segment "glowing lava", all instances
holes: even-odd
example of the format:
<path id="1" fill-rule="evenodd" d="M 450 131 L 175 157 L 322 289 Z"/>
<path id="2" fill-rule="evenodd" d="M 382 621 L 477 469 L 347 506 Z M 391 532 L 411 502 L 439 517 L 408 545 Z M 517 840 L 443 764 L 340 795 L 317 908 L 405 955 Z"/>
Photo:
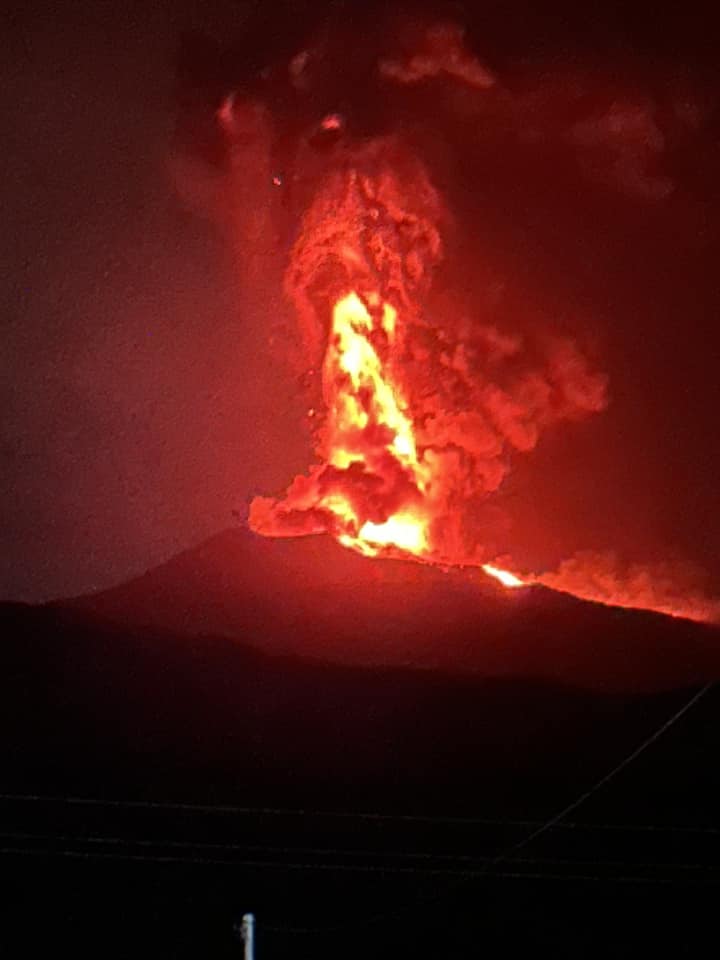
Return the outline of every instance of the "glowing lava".
<path id="1" fill-rule="evenodd" d="M 402 391 L 393 376 L 391 358 L 398 353 L 399 327 L 397 309 L 374 293 L 362 298 L 354 290 L 338 298 L 333 308 L 331 329 L 323 366 L 323 392 L 327 414 L 320 456 L 324 462 L 306 478 L 299 478 L 288 492 L 287 500 L 280 505 L 258 498 L 251 507 L 251 523 L 257 531 L 272 534 L 293 529 L 292 509 L 326 518 L 323 525 L 344 545 L 369 556 L 398 551 L 423 559 L 433 560 L 433 548 L 431 536 L 433 469 L 418 450 L 414 429 Z M 506 587 L 524 586 L 518 576 L 487 563 L 482 569 Z"/>
<path id="2" fill-rule="evenodd" d="M 374 293 L 362 297 L 353 290 L 339 298 L 334 305 L 329 340 L 323 364 L 322 387 L 327 414 L 320 447 L 321 464 L 292 486 L 284 503 L 277 505 L 259 497 L 251 506 L 251 526 L 260 532 L 283 535 L 293 523 L 293 511 L 312 511 L 315 527 L 296 532 L 318 532 L 317 524 L 335 535 L 340 543 L 372 557 L 390 548 L 420 557 L 431 554 L 428 501 L 432 487 L 432 470 L 418 451 L 413 427 L 402 392 L 394 379 L 390 357 L 397 353 L 399 332 L 397 309 Z"/>
<path id="3" fill-rule="evenodd" d="M 340 295 L 335 302 L 322 370 L 322 384 L 325 418 L 317 450 L 319 462 L 306 477 L 297 477 L 281 501 L 257 497 L 251 505 L 250 524 L 255 531 L 272 537 L 328 532 L 342 544 L 369 557 L 409 555 L 421 561 L 441 563 L 473 562 L 444 555 L 432 533 L 448 521 L 441 508 L 443 485 L 442 460 L 418 442 L 409 404 L 403 393 L 396 366 L 403 357 L 403 328 L 398 309 L 374 291 L 361 296 L 356 290 Z M 598 576 L 603 565 L 593 556 L 584 568 L 578 560 L 564 565 L 557 574 L 534 575 L 525 579 L 490 562 L 480 568 L 505 588 L 515 589 L 537 583 L 596 602 L 655 610 L 675 616 L 688 616 L 694 619 L 717 619 L 718 607 L 702 598 L 679 597 L 668 579 L 641 570 L 630 577 Z"/>
<path id="4" fill-rule="evenodd" d="M 380 354 L 393 345 L 397 334 L 397 312 L 390 304 L 373 297 L 374 304 L 364 303 L 354 291 L 335 303 L 330 341 L 324 362 L 323 386 L 329 414 L 327 426 L 327 462 L 338 470 L 350 473 L 355 469 L 378 478 L 382 460 L 391 466 L 390 474 L 400 475 L 407 482 L 406 504 L 386 518 L 359 518 L 351 494 L 344 495 L 336 490 L 318 501 L 339 520 L 341 542 L 369 554 L 376 554 L 379 547 L 390 546 L 418 555 L 428 550 L 427 519 L 421 508 L 421 500 L 429 485 L 429 470 L 419 461 L 412 424 L 405 411 L 406 405 Z"/>
<path id="5" fill-rule="evenodd" d="M 512 573 L 491 564 L 483 564 L 482 569 L 488 575 L 494 578 L 507 588 L 517 588 L 528 585 L 525 582 Z"/>
<path id="6" fill-rule="evenodd" d="M 517 575 L 487 560 L 498 556 L 486 501 L 501 487 L 516 455 L 530 454 L 546 430 L 602 412 L 607 404 L 606 375 L 594 369 L 578 343 L 543 322 L 542 310 L 519 296 L 522 318 L 518 321 L 512 295 L 504 309 L 483 309 L 492 301 L 481 298 L 476 309 L 444 291 L 438 299 L 429 297 L 433 274 L 446 255 L 440 226 L 448 221 L 448 211 L 425 166 L 399 135 L 388 135 L 349 145 L 307 165 L 308 204 L 299 223 L 284 278 L 284 292 L 297 314 L 298 358 L 306 371 L 321 371 L 322 405 L 312 401 L 316 462 L 307 473 L 296 476 L 282 497 L 255 497 L 250 506 L 249 525 L 255 532 L 272 538 L 324 533 L 368 557 L 402 556 L 445 566 L 474 566 L 508 589 L 538 584 L 590 599 L 705 618 L 701 596 L 688 615 L 674 588 L 660 589 L 658 576 L 621 575 L 599 579 L 597 562 L 565 564 L 555 573 Z M 457 34 L 439 33 L 430 44 L 433 51 L 451 50 L 434 64 L 426 59 L 384 62 L 380 74 L 396 83 L 410 83 L 441 71 L 483 91 L 492 82 L 487 74 L 471 70 L 459 52 Z M 231 99 L 221 109 L 219 121 L 232 142 L 265 123 L 265 115 L 252 105 L 240 112 Z M 325 133 L 341 133 L 345 124 L 340 114 L 327 114 L 320 126 Z"/>

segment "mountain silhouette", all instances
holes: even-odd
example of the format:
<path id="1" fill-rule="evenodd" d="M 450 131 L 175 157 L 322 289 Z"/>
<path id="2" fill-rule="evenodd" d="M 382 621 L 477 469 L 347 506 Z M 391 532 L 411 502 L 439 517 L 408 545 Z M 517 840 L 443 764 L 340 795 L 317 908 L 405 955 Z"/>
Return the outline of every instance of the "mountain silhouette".
<path id="1" fill-rule="evenodd" d="M 581 600 L 536 586 L 507 591 L 476 568 L 444 569 L 410 561 L 368 559 L 342 547 L 326 536 L 271 541 L 239 528 L 224 532 L 124 585 L 61 604 L 125 626 L 147 627 L 189 636 L 208 634 L 235 639 L 261 651 L 351 666 L 404 666 L 478 676 L 535 678 L 601 691 L 657 691 L 686 687 L 720 677 L 720 630 L 716 627 L 645 611 L 616 608 Z"/>
<path id="2" fill-rule="evenodd" d="M 657 890 L 668 886 L 668 916 L 684 895 L 689 917 L 697 888 L 717 883 L 717 811 L 720 804 L 718 690 L 711 690 L 655 743 L 657 733 L 719 669 L 718 630 L 697 623 L 591 604 L 540 588 L 506 591 L 474 570 L 443 570 L 415 563 L 367 560 L 322 538 L 270 542 L 238 529 L 221 534 L 124 585 L 96 595 L 40 606 L 0 604 L 1 812 L 6 862 L 16 865 L 11 915 L 2 937 L 39 938 L 38 901 L 53 920 L 47 930 L 75 930 L 74 909 L 81 912 L 80 955 L 90 954 L 111 925 L 119 902 L 129 906 L 117 953 L 125 957 L 148 928 L 161 956 L 169 936 L 180 944 L 173 956 L 195 955 L 211 930 L 220 957 L 237 953 L 230 931 L 240 903 L 292 928 L 323 903 L 323 921 L 361 928 L 367 913 L 383 915 L 405 902 L 413 918 L 427 897 L 463 917 L 475 918 L 477 897 L 495 897 L 500 945 L 515 927 L 519 898 L 549 913 L 578 894 L 577 938 L 595 915 L 598 889 L 619 931 L 629 916 L 644 938 L 654 922 L 637 920 L 638 902 L 650 919 L 658 912 Z M 572 815 L 545 832 L 544 825 L 582 797 Z M 590 877 L 593 892 L 582 898 L 577 879 Z M 653 744 L 626 767 L 622 763 L 644 743 Z M 368 955 L 367 941 L 359 941 L 355 956 Z M 180 923 L 177 904 L 192 904 Z M 495 865 L 498 853 L 517 851 Z"/>

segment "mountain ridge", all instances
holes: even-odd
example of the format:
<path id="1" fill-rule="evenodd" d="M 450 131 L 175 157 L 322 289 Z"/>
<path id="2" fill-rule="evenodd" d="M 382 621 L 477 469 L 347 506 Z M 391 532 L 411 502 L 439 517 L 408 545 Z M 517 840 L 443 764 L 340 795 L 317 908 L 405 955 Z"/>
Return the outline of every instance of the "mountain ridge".
<path id="1" fill-rule="evenodd" d="M 108 621 L 190 635 L 206 634 L 231 637 L 267 651 L 353 666 L 405 666 L 487 676 L 528 676 L 591 689 L 639 692 L 687 687 L 720 677 L 720 628 L 649 612 L 604 606 L 536 586 L 508 591 L 474 568 L 444 569 L 411 561 L 368 559 L 343 548 L 326 536 L 271 541 L 238 528 L 217 535 L 142 575 L 109 590 L 48 605 L 92 612 Z"/>

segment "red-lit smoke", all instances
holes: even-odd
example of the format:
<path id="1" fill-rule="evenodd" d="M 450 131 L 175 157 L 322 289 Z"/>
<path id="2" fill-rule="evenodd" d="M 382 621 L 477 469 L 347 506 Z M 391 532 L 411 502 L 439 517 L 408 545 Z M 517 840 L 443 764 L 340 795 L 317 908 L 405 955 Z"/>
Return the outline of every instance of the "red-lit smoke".
<path id="1" fill-rule="evenodd" d="M 703 619 L 717 617 L 718 608 L 699 590 L 677 586 L 684 580 L 656 567 L 621 566 L 604 555 L 586 553 L 565 562 L 554 573 L 534 574 L 491 564 L 498 550 L 488 547 L 482 521 L 484 505 L 505 480 L 515 457 L 532 452 L 546 430 L 602 412 L 608 402 L 606 377 L 572 336 L 558 334 L 550 323 L 527 324 L 448 307 L 439 309 L 432 293 L 434 280 L 447 252 L 445 238 L 452 214 L 421 157 L 400 132 L 367 137 L 342 147 L 329 160 L 310 160 L 304 186 L 308 196 L 285 271 L 285 295 L 294 308 L 300 333 L 300 365 L 309 372 L 316 462 L 278 498 L 256 497 L 250 506 L 250 526 L 267 537 L 324 533 L 370 556 L 406 554 L 428 562 L 480 565 L 507 586 L 516 586 L 518 577 L 593 600 Z M 554 137 L 571 146 L 587 176 L 642 201 L 655 202 L 672 193 L 673 183 L 654 167 L 665 141 L 655 121 L 652 103 L 633 97 L 618 97 L 589 120 L 576 114 L 584 93 L 577 85 L 564 87 L 565 113 L 577 116 L 560 131 L 554 128 L 548 102 L 558 100 L 551 80 L 528 97 L 511 97 L 491 72 L 468 51 L 459 27 L 444 24 L 420 31 L 393 56 L 381 56 L 375 65 L 375 80 L 403 87 L 439 82 L 463 90 L 454 107 L 479 126 L 493 113 L 503 113 L 535 143 Z M 269 121 L 265 111 L 228 102 L 221 107 L 220 123 L 232 139 L 244 120 L 264 132 Z M 297 90 L 310 89 L 312 55 L 305 50 L 291 61 L 289 75 Z M 345 117 L 334 111 L 318 122 L 322 133 L 344 135 Z M 244 228 L 258 243 L 271 232 L 267 211 Z"/>
<path id="2" fill-rule="evenodd" d="M 604 376 L 593 370 L 572 341 L 542 334 L 535 337 L 483 323 L 482 318 L 432 314 L 422 302 L 443 253 L 441 226 L 446 211 L 422 164 L 393 139 L 382 138 L 355 152 L 345 167 L 329 174 L 304 216 L 286 276 L 286 290 L 297 311 L 309 363 L 321 369 L 323 408 L 316 440 L 317 463 L 307 476 L 298 476 L 282 500 L 255 499 L 249 519 L 254 529 L 269 536 L 329 531 L 348 544 L 373 553 L 394 547 L 442 563 L 477 563 L 484 558 L 482 535 L 473 522 L 478 506 L 502 483 L 514 454 L 533 450 L 543 430 L 563 420 L 580 418 L 603 409 L 606 401 Z"/>

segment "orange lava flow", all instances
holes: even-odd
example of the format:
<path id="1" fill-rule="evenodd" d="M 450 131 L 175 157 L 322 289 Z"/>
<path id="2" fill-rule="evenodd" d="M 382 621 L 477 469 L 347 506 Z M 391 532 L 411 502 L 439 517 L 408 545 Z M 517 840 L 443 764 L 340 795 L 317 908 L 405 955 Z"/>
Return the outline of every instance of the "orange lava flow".
<path id="1" fill-rule="evenodd" d="M 508 571 L 491 564 L 484 564 L 481 569 L 489 576 L 495 579 L 505 587 L 510 588 L 516 588 L 526 586 L 526 583 L 514 574 Z"/>

